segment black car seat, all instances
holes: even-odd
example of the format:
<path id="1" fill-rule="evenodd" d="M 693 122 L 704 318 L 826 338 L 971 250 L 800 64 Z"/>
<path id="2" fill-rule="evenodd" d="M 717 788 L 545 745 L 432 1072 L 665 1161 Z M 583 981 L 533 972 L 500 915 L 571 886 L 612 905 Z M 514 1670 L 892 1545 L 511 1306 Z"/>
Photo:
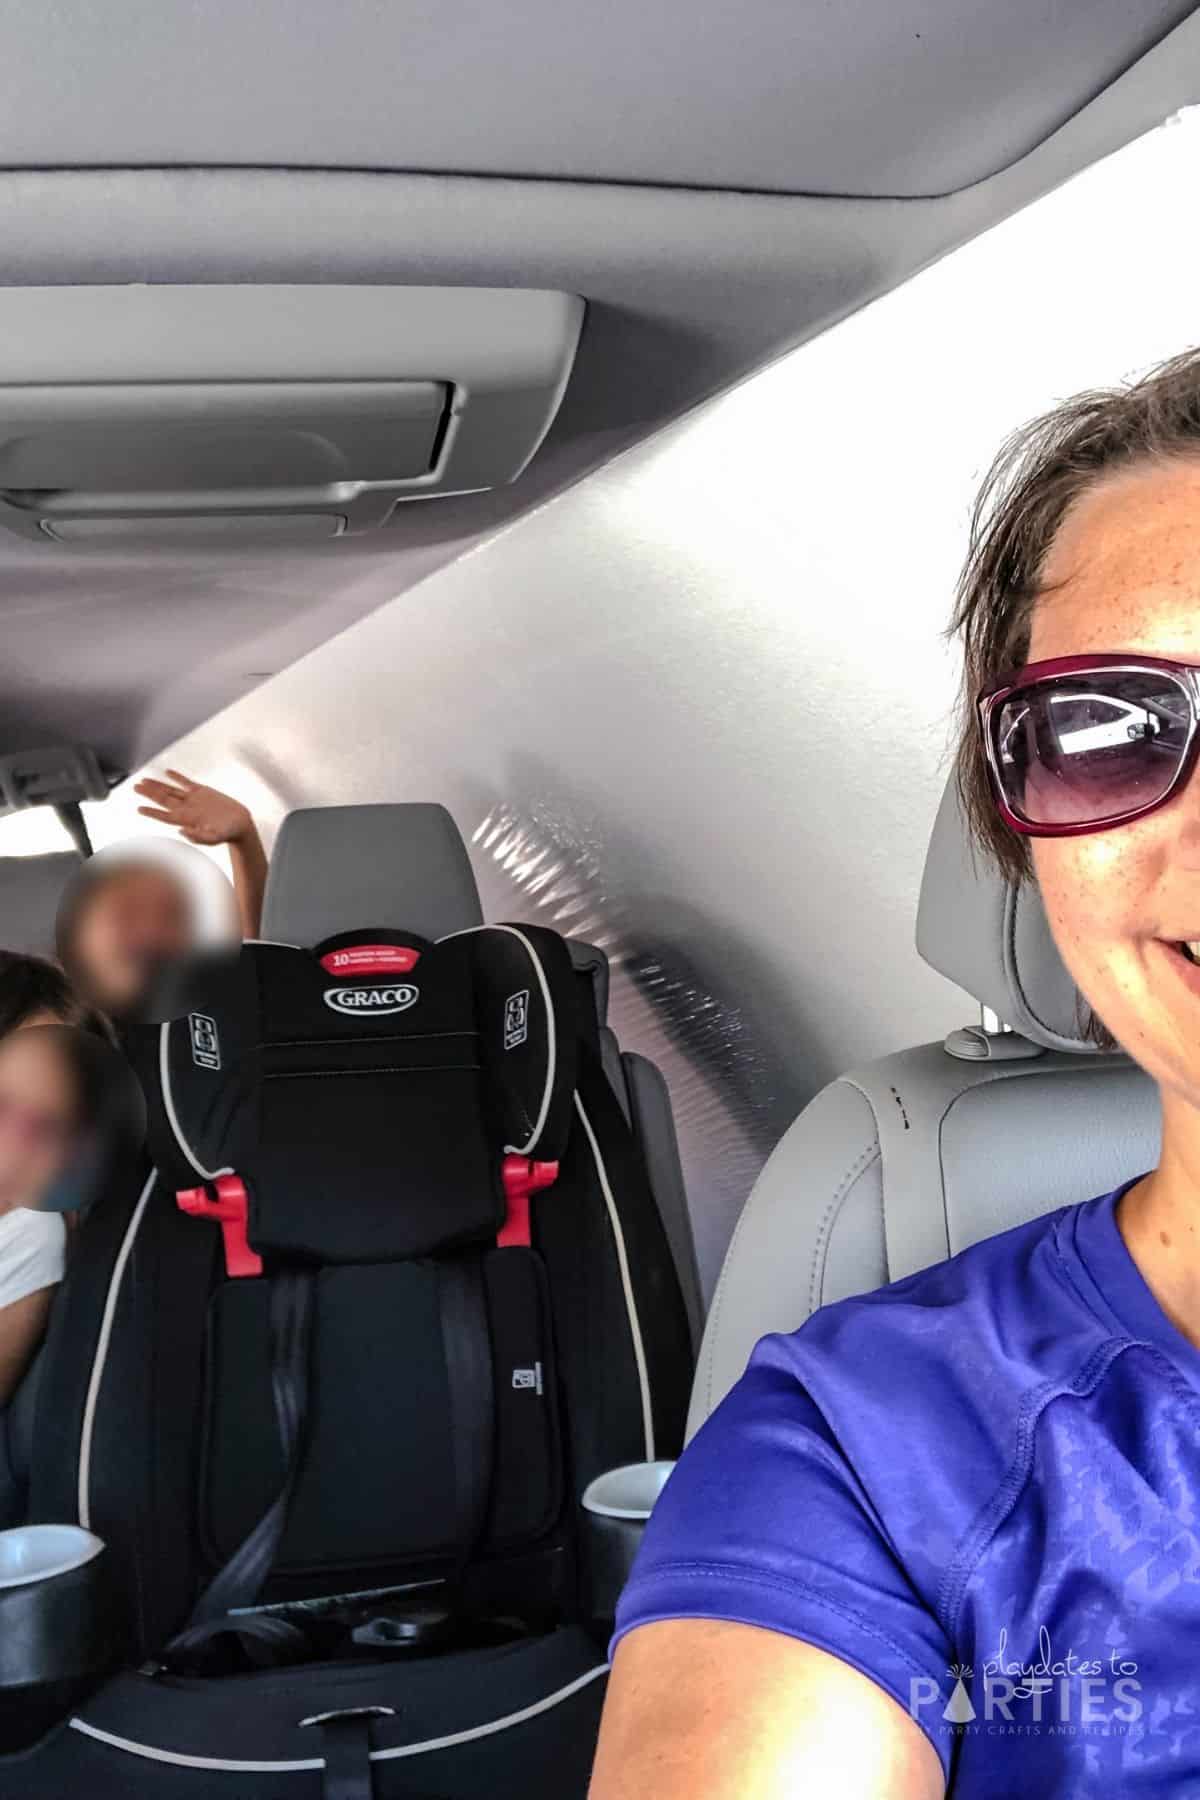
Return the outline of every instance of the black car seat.
<path id="1" fill-rule="evenodd" d="M 50 1325 L 37 1403 L 29 1494 L 33 1520 L 77 1520 L 104 1538 L 124 1575 L 135 1621 L 131 1662 L 34 1751 L 0 1764 L 0 1794 L 456 1795 L 585 1792 L 605 1670 L 603 1645 L 588 1635 L 588 1575 L 577 1500 L 603 1468 L 678 1452 L 692 1364 L 687 1293 L 695 1278 L 668 1115 L 647 1066 L 616 1057 L 602 1025 L 604 959 L 536 927 L 483 927 L 468 858 L 449 816 L 438 806 L 374 806 L 298 811 L 286 820 L 274 855 L 261 942 L 194 974 L 187 1010 L 140 1044 L 157 1166 L 98 1203 L 85 1222 Z M 337 1787 L 334 1768 L 348 1728 L 357 1738 L 358 1786 Z"/>
<path id="2" fill-rule="evenodd" d="M 821 1306 L 899 1279 L 985 1238 L 1066 1204 L 1086 1200 L 1155 1165 L 1160 1128 L 1157 1090 L 1125 1055 L 1101 1053 L 1087 1035 L 1085 1006 L 1054 946 L 1037 889 L 1004 881 L 970 845 L 953 781 L 939 808 L 924 873 L 917 925 L 917 949 L 926 961 L 981 1002 L 983 1022 L 954 1031 L 945 1041 L 906 1049 L 842 1076 L 817 1095 L 777 1146 L 754 1188 L 731 1243 L 710 1311 L 689 1414 L 690 1437 L 742 1373 L 756 1340 L 768 1333 L 793 1331 Z"/>

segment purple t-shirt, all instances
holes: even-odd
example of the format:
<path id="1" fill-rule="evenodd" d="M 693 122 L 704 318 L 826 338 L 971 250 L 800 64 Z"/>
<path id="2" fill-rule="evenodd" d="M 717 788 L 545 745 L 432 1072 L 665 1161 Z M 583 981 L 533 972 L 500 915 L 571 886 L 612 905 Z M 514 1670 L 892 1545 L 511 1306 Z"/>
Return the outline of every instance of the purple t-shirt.
<path id="1" fill-rule="evenodd" d="M 696 1436 L 661 1497 L 618 1613 L 615 1640 L 647 1621 L 697 1616 L 749 1623 L 803 1639 L 856 1666 L 911 1712 L 938 1750 L 954 1800 L 1200 1795 L 1200 1355 L 1167 1320 L 1126 1249 L 1114 1216 L 1121 1190 L 1020 1226 L 882 1290 L 823 1308 L 793 1335 L 763 1338 L 740 1382 Z"/>

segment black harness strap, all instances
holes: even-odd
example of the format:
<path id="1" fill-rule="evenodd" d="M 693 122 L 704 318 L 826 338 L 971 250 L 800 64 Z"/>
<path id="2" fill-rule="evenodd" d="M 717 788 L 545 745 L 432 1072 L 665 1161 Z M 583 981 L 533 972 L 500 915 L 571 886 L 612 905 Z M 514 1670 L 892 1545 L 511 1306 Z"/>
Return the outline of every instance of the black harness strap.
<path id="1" fill-rule="evenodd" d="M 455 1520 L 456 1574 L 460 1574 L 473 1555 L 485 1528 L 490 1500 L 494 1457 L 494 1395 L 491 1341 L 481 1267 L 476 1256 L 448 1258 L 439 1265 L 440 1317 L 449 1392 L 455 1479 L 456 1516 Z"/>
<path id="2" fill-rule="evenodd" d="M 374 1800 L 373 1772 L 370 1757 L 372 1720 L 379 1716 L 393 1716 L 393 1709 L 385 1706 L 366 1706 L 316 1714 L 299 1721 L 302 1727 L 318 1727 L 322 1730 L 324 1763 L 322 1800 Z"/>

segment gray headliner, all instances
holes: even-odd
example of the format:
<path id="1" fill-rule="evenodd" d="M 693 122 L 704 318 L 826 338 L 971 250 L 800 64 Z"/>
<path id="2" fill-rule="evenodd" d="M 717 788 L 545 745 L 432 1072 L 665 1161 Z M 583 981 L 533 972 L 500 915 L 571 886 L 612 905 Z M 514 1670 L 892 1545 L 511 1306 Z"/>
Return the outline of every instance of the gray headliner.
<path id="1" fill-rule="evenodd" d="M 938 200 L 863 200 L 454 176 L 252 169 L 34 170 L 0 175 L 0 267 L 8 284 L 144 280 L 429 282 L 558 287 L 586 295 L 590 307 L 575 376 L 546 447 L 514 489 L 402 509 L 385 536 L 316 552 L 87 554 L 0 541 L 2 747 L 15 748 L 58 736 L 85 737 L 112 761 L 131 768 L 231 700 L 616 451 L 897 284 L 924 265 L 1196 98 L 1200 90 L 1200 18 L 1192 17 L 1032 153 L 988 180 Z M 9 69 L 54 64 L 55 40 L 39 32 L 8 33 Z M 82 153 L 72 136 L 70 63 L 53 104 L 57 159 Z M 245 150 L 209 113 L 209 156 Z M 1044 44 L 1030 32 L 1026 76 L 1046 80 Z M 927 116 L 911 122 L 914 140 L 942 145 Z M 109 111 L 111 159 L 124 126 L 117 105 Z M 97 94 L 116 70 L 101 58 L 93 72 Z M 1092 22 L 1114 22 L 1109 6 L 1090 8 Z M 129 65 L 152 70 L 140 43 Z M 694 155 L 707 153 L 698 129 Z"/>
<path id="2" fill-rule="evenodd" d="M 983 179 L 1024 155 L 1112 81 L 1192 9 L 1186 0 L 846 0 L 688 1 L 686 7 L 624 0 L 586 6 L 555 0 L 438 0 L 437 5 L 356 0 L 321 6 L 284 0 L 205 0 L 204 6 L 144 0 L 59 0 L 36 11 L 9 0 L 0 79 L 0 166 L 249 165 L 475 173 L 845 195 L 938 195 Z"/>

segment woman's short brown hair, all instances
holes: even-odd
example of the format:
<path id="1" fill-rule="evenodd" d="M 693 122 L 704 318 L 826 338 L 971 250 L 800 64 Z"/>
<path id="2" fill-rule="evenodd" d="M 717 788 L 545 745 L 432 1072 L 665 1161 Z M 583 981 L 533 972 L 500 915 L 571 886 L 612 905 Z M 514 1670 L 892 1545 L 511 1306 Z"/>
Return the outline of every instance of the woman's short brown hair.
<path id="1" fill-rule="evenodd" d="M 968 555 L 959 582 L 951 629 L 963 635 L 964 665 L 957 777 L 967 816 L 978 841 L 1010 879 L 1020 881 L 1031 871 L 1027 841 L 1007 828 L 995 807 L 974 705 L 979 690 L 1027 660 L 1034 604 L 1047 588 L 1041 577 L 1045 560 L 1069 509 L 1104 478 L 1143 463 L 1200 455 L 1200 350 L 1190 350 L 1173 357 L 1127 385 L 1081 392 L 1016 430 L 1003 445 L 984 480 L 973 508 Z"/>

